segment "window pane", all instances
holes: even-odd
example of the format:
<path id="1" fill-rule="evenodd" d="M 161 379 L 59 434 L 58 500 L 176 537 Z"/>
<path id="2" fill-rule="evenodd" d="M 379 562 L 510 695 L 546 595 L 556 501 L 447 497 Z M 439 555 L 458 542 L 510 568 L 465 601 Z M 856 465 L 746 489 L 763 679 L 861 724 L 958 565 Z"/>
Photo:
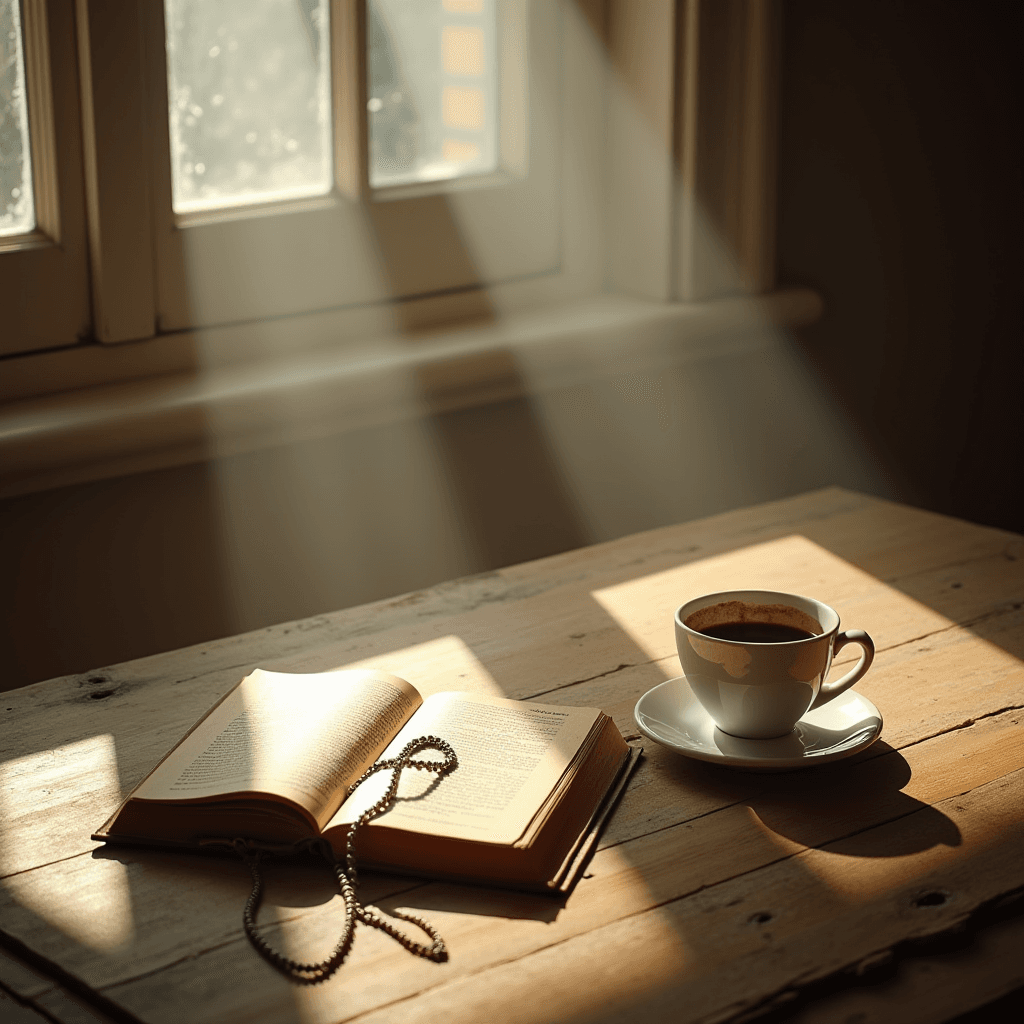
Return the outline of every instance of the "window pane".
<path id="1" fill-rule="evenodd" d="M 183 212 L 325 194 L 332 188 L 328 0 L 165 0 L 173 210 Z"/>
<path id="2" fill-rule="evenodd" d="M 368 7 L 368 109 L 370 148 L 370 182 L 373 187 L 436 180 L 491 172 L 497 168 L 497 113 L 496 24 L 494 0 L 370 0 Z"/>
<path id="3" fill-rule="evenodd" d="M 27 233 L 36 226 L 32 188 L 32 178 L 19 0 L 0 0 L 0 236 Z"/>

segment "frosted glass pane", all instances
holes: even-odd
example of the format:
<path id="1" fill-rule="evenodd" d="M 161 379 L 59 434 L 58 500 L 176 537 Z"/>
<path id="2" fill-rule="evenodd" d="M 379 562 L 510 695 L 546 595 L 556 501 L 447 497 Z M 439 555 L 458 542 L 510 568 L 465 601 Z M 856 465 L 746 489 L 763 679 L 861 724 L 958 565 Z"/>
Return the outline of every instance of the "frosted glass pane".
<path id="1" fill-rule="evenodd" d="M 27 233 L 36 227 L 32 187 L 32 178 L 19 0 L 0 0 L 0 236 Z"/>
<path id="2" fill-rule="evenodd" d="M 494 0 L 370 0 L 368 7 L 368 113 L 370 149 L 370 182 L 373 187 L 439 180 L 491 172 L 497 168 L 497 113 L 496 24 Z"/>
<path id="3" fill-rule="evenodd" d="M 325 194 L 332 186 L 328 0 L 165 0 L 173 209 L 183 212 Z"/>

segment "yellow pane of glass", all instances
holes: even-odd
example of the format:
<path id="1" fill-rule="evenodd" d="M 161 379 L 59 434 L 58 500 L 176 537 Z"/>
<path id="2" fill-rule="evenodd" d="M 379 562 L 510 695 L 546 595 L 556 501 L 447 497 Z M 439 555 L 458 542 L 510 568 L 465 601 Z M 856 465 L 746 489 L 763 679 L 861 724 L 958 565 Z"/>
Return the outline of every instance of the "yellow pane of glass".
<path id="1" fill-rule="evenodd" d="M 445 73 L 451 75 L 480 76 L 484 69 L 484 34 L 481 28 L 451 25 L 444 27 L 442 34 L 443 65 Z"/>
<path id="2" fill-rule="evenodd" d="M 474 88 L 449 87 L 443 90 L 443 121 L 446 126 L 473 130 L 481 128 L 484 120 L 484 98 L 482 90 Z"/>
<path id="3" fill-rule="evenodd" d="M 370 182 L 373 187 L 433 181 L 492 172 L 498 168 L 497 35 L 495 0 L 368 0 L 368 113 L 370 148 Z"/>
<path id="4" fill-rule="evenodd" d="M 479 148 L 476 144 L 459 139 L 445 138 L 442 147 L 443 160 L 452 163 L 465 163 L 473 161 L 479 158 Z"/>

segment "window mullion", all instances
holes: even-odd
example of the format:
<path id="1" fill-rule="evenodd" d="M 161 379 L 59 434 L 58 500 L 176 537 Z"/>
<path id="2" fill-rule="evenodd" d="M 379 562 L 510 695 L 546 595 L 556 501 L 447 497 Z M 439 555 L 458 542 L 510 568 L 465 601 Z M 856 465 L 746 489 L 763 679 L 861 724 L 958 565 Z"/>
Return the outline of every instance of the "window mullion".
<path id="1" fill-rule="evenodd" d="M 60 225 L 56 157 L 56 145 L 50 61 L 45 0 L 22 0 L 24 18 L 22 26 L 25 55 L 25 71 L 28 106 L 31 117 L 31 147 L 36 233 L 55 244 L 60 242 Z"/>
<path id="2" fill-rule="evenodd" d="M 60 0 L 21 0 L 21 40 L 24 60 L 34 217 L 34 227 L 27 233 L 0 237 L 0 307 L 5 313 L 0 333 L 0 356 L 69 346 L 90 333 L 90 314 L 75 49 L 73 8 Z"/>
<path id="3" fill-rule="evenodd" d="M 143 16 L 144 0 L 126 4 L 94 3 L 78 0 L 77 11 L 88 217 L 95 335 L 100 341 L 110 343 L 151 337 L 155 332 L 155 296 L 151 256 L 153 252 L 146 139 Z"/>
<path id="4" fill-rule="evenodd" d="M 369 193 L 368 127 L 366 114 L 367 92 L 366 35 L 366 0 L 332 0 L 330 11 L 331 35 L 331 69 L 334 163 L 336 188 L 350 200 L 365 199 Z"/>

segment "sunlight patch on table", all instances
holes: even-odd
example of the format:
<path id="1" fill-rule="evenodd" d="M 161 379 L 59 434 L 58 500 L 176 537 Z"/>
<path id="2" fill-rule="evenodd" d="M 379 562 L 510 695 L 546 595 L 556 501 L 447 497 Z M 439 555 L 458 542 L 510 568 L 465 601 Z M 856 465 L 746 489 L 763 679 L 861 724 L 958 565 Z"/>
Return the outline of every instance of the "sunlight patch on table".
<path id="1" fill-rule="evenodd" d="M 843 628 L 857 627 L 873 632 L 876 643 L 884 644 L 886 631 L 894 632 L 900 624 L 887 617 L 894 605 L 887 595 L 898 594 L 903 618 L 913 617 L 912 636 L 949 627 L 953 621 L 932 608 L 887 585 L 872 574 L 861 569 L 801 535 L 790 535 L 689 561 L 689 552 L 679 551 L 680 564 L 668 569 L 644 575 L 591 592 L 594 599 L 633 641 L 654 659 L 664 657 L 674 650 L 673 612 L 682 604 L 701 595 L 730 590 L 771 590 L 813 597 L 835 607 L 841 616 Z"/>
<path id="2" fill-rule="evenodd" d="M 374 668 L 382 669 L 407 680 L 425 697 L 437 692 L 460 691 L 502 697 L 506 694 L 468 645 L 457 635 L 447 635 L 421 643 L 375 655 L 361 660 L 334 665 L 335 668 L 356 669 Z"/>
<path id="3" fill-rule="evenodd" d="M 559 947 L 543 951 L 527 969 L 533 973 L 533 991 L 545 993 L 544 997 L 521 1002 L 509 1015 L 501 1015 L 506 1024 L 561 1024 L 611 1019 L 644 1020 L 644 1016 L 636 1014 L 636 1006 L 649 998 L 652 991 L 676 985 L 681 977 L 691 976 L 700 969 L 700 956 L 695 946 L 684 940 L 669 910 L 658 908 L 595 931 L 585 953 L 589 964 L 574 964 Z M 677 1008 L 679 1021 L 687 1019 L 686 1007 Z M 604 968 L 594 968 L 603 961 Z"/>
<path id="4" fill-rule="evenodd" d="M 599 851 L 563 909 L 555 896 L 547 913 L 547 896 L 510 892 L 503 894 L 521 909 L 545 902 L 544 910 L 536 915 L 497 912 L 495 894 L 483 888 L 431 885 L 428 896 L 383 900 L 381 908 L 387 914 L 396 904 L 429 921 L 445 941 L 451 959 L 442 967 L 413 957 L 380 931 L 357 925 L 353 949 L 338 975 L 348 986 L 295 986 L 292 991 L 297 1019 L 322 1024 L 359 1014 L 352 993 L 372 1005 L 391 1004 L 394 1020 L 403 1020 L 400 1001 L 448 977 L 455 988 L 451 998 L 468 999 L 460 1005 L 459 1019 L 547 1024 L 601 1018 L 601 1011 L 642 997 L 647 988 L 672 984 L 677 977 L 699 968 L 698 948 L 683 937 L 668 909 L 650 908 L 652 897 L 641 870 L 616 848 Z M 340 931 L 342 917 L 339 905 L 305 915 L 302 928 L 290 921 L 272 936 L 287 957 L 310 960 L 327 954 Z M 392 918 L 398 928 L 417 942 L 427 939 L 414 924 Z M 478 891 L 491 913 L 473 912 L 473 894 Z M 509 999 L 509 992 L 532 992 L 543 996 Z M 590 971 L 596 961 L 606 963 L 607 970 Z M 480 986 L 471 980 L 474 976 L 490 979 Z M 588 940 L 584 934 L 597 923 Z"/>
<path id="5" fill-rule="evenodd" d="M 122 797 L 119 783 L 114 736 L 110 734 L 98 734 L 82 740 L 0 762 L 0 819 L 4 823 L 0 835 L 0 874 L 21 869 L 22 850 L 11 844 L 11 835 L 31 836 L 41 828 L 38 824 L 50 816 L 64 816 L 74 812 L 74 806 L 68 803 L 69 780 L 75 780 L 76 801 L 93 806 L 116 808 Z M 82 829 L 89 832 L 101 823 L 90 820 Z"/>
<path id="6" fill-rule="evenodd" d="M 114 736 L 101 733 L 86 739 L 0 763 L 0 818 L 5 826 L 0 834 L 0 874 L 23 870 L 22 850 L 8 840 L 11 835 L 32 836 L 29 818 L 40 822 L 60 816 L 76 815 L 76 807 L 67 803 L 69 779 L 77 780 L 78 800 L 91 808 L 98 805 L 116 807 L 121 799 Z M 20 903 L 80 943 L 93 949 L 110 950 L 128 942 L 134 933 L 132 909 L 125 866 L 113 860 L 105 862 L 103 884 L 80 890 L 44 894 L 40 888 L 25 883 L 25 875 L 15 875 L 1 882 Z M 91 820 L 81 826 L 86 833 L 100 824 Z M 47 859 L 37 853 L 33 862 L 42 864 Z M 60 858 L 56 848 L 51 859 Z"/>

